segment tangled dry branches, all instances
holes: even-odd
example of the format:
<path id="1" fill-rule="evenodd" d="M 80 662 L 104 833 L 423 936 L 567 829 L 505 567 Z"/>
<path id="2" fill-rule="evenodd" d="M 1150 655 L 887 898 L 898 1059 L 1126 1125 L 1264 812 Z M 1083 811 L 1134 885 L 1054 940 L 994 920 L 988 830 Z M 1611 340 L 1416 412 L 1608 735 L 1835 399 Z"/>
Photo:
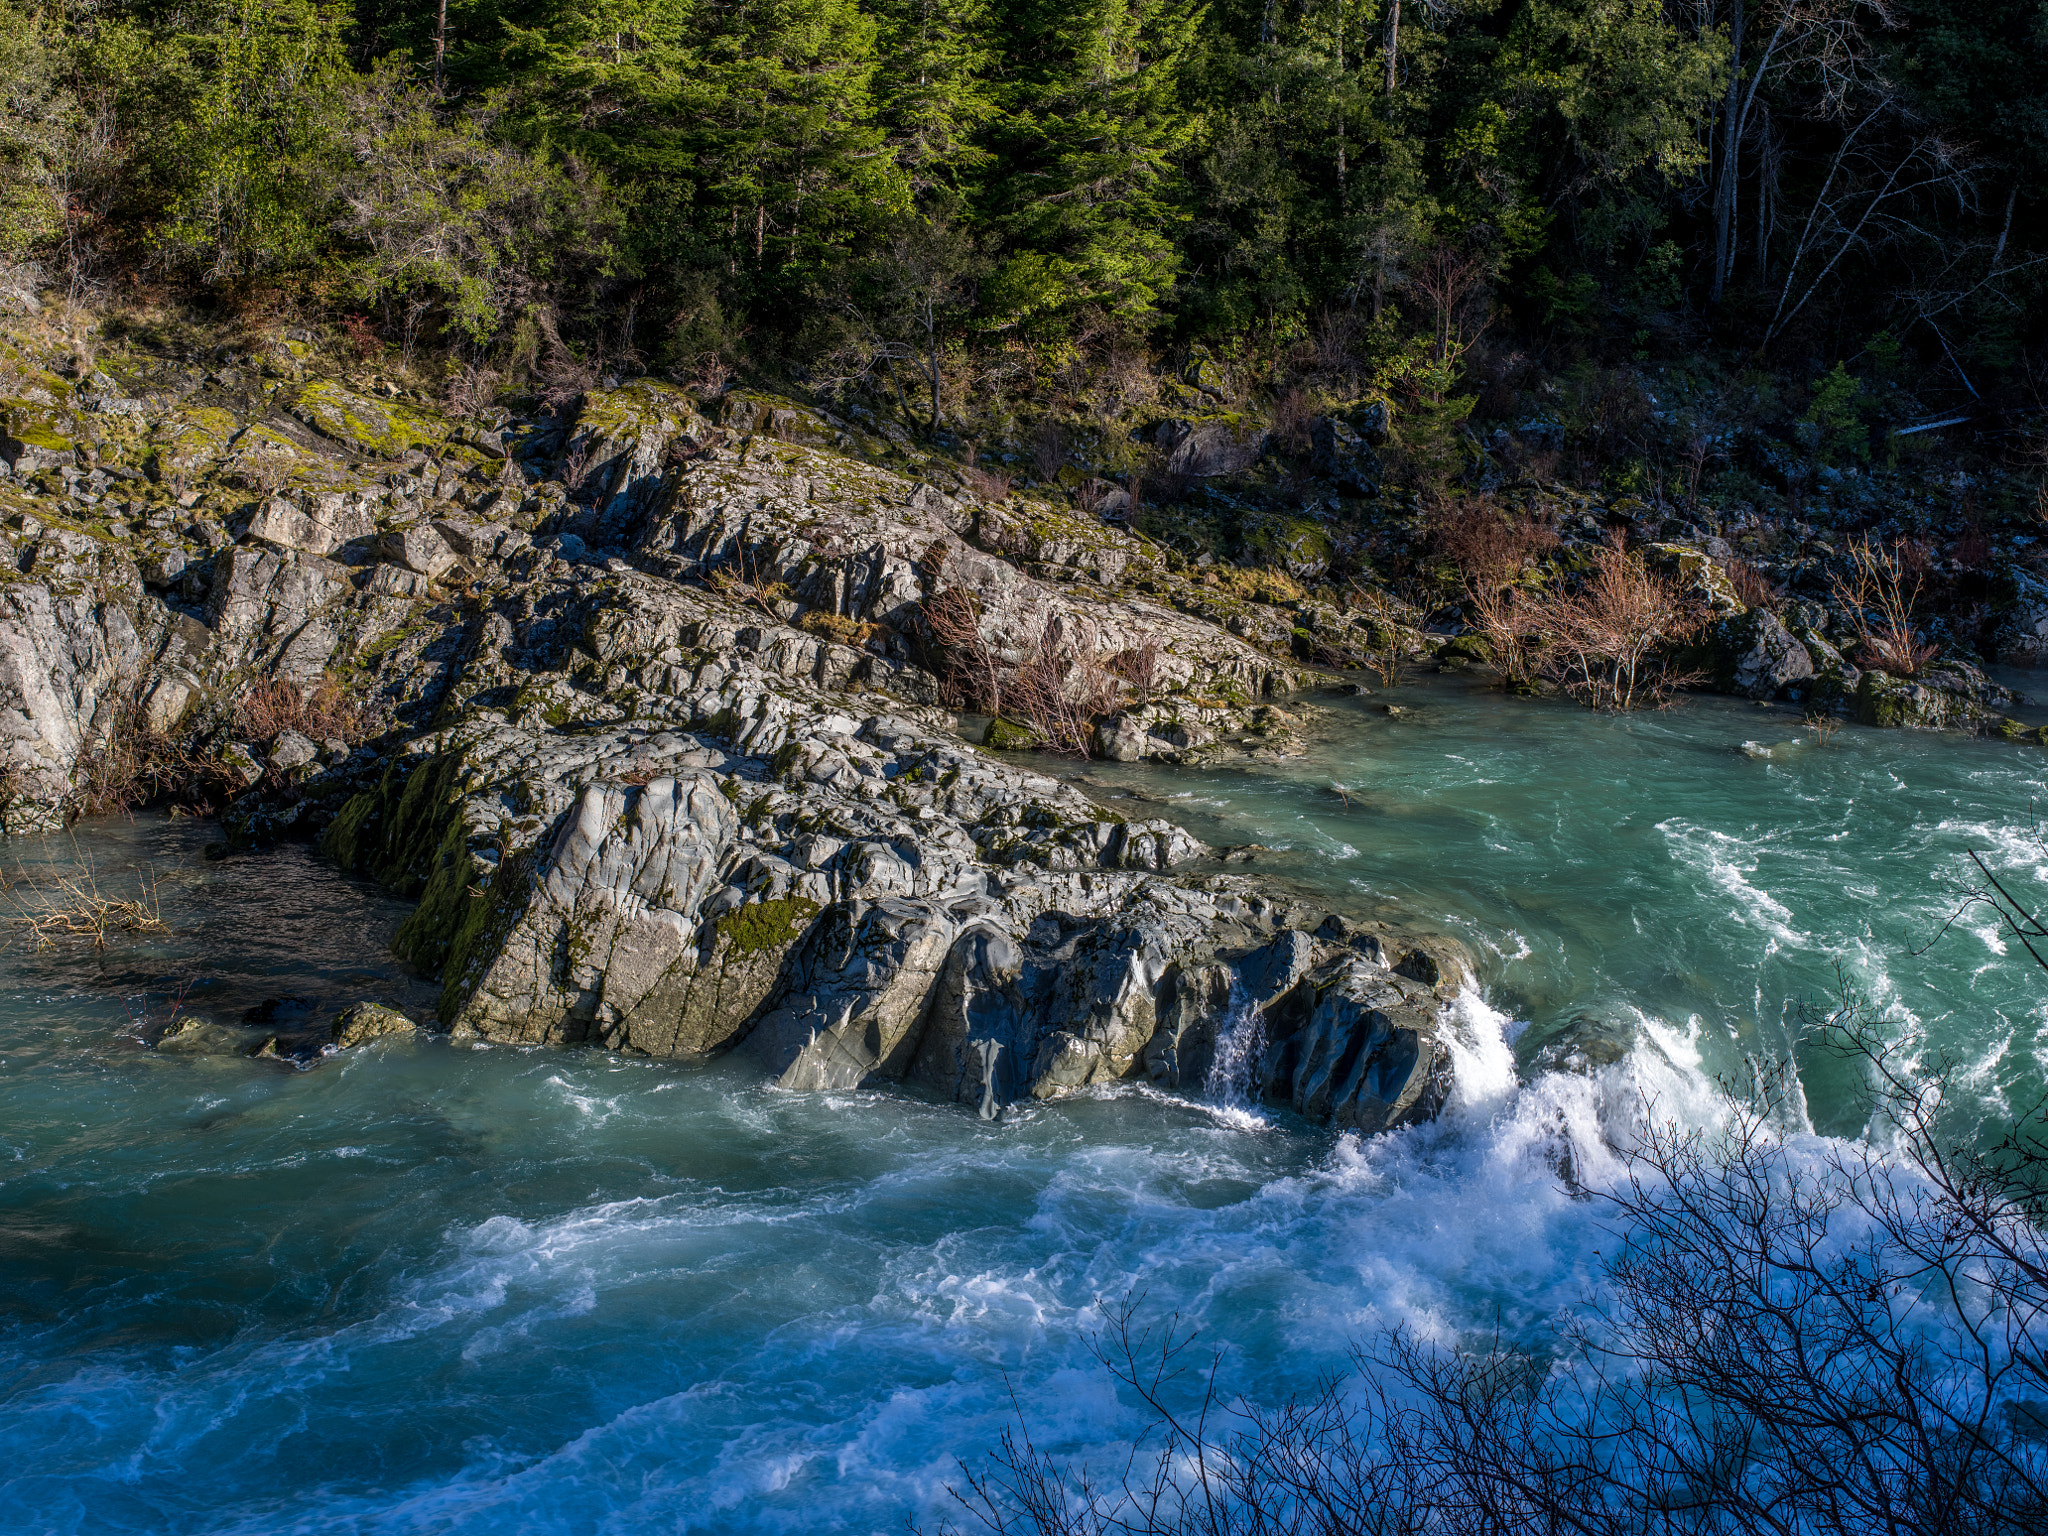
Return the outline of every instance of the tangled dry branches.
<path id="1" fill-rule="evenodd" d="M 112 936 L 166 931 L 153 871 L 144 871 L 133 896 L 110 895 L 102 891 L 92 861 L 84 860 L 78 873 L 60 876 L 45 885 L 24 878 L 9 886 L 6 894 L 15 911 L 14 923 L 36 949 L 49 948 L 65 941 L 83 941 L 96 950 L 105 950 Z"/>

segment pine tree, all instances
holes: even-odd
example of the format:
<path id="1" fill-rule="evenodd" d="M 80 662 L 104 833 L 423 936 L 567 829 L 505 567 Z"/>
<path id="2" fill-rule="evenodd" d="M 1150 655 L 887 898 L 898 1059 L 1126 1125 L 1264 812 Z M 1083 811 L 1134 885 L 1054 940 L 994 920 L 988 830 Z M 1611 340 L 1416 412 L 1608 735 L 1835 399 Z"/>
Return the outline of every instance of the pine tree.
<path id="1" fill-rule="evenodd" d="M 1013 20 L 1021 67 L 1001 132 L 1003 159 L 995 216 L 1015 249 L 988 284 L 987 299 L 997 315 L 1012 322 L 1083 307 L 1098 307 L 1128 322 L 1145 320 L 1170 291 L 1180 263 L 1175 236 L 1186 219 L 1182 157 L 1198 137 L 1199 120 L 1182 105 L 1178 80 L 1202 12 L 1188 0 L 1041 0 Z"/>

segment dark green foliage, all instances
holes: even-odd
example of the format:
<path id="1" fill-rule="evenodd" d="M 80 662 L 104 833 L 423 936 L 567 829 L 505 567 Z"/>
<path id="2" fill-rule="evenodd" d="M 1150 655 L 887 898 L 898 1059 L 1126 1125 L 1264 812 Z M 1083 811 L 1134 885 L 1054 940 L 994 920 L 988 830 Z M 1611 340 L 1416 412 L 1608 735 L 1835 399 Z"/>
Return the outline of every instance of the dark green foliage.
<path id="1" fill-rule="evenodd" d="M 91 289 L 124 266 L 228 297 L 283 291 L 368 317 L 388 342 L 444 348 L 514 379 L 553 372 L 560 390 L 612 367 L 723 374 L 745 362 L 870 386 L 879 367 L 908 416 L 944 423 L 944 359 L 1005 348 L 1039 379 L 1077 351 L 1098 361 L 1201 341 L 1265 379 L 1310 376 L 1385 395 L 1443 458 L 1467 408 L 1489 414 L 1466 351 L 1481 333 L 1549 349 L 1553 371 L 1590 356 L 1630 366 L 1714 340 L 1782 367 L 1847 356 L 1884 329 L 1892 383 L 1922 364 L 1968 372 L 1971 389 L 2027 376 L 2048 292 L 2048 7 L 2039 0 L 1897 0 L 1894 5 L 1641 0 L 1067 0 L 456 0 L 410 0 L 0 1 L 0 258 Z M 1476 262 L 1480 280 L 1452 315 L 1425 276 L 1448 260 Z"/>

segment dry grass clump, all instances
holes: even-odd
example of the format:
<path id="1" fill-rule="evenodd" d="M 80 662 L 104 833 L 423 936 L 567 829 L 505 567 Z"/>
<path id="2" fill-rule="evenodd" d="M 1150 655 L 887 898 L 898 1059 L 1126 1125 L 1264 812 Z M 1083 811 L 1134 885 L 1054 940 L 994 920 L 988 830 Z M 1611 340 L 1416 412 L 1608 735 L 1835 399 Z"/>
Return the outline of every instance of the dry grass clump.
<path id="1" fill-rule="evenodd" d="M 1203 568 L 1193 577 L 1198 583 L 1237 598 L 1270 606 L 1293 606 L 1308 596 L 1304 587 L 1283 571 L 1267 567 L 1247 568 L 1224 565 Z"/>
<path id="2" fill-rule="evenodd" d="M 821 610 L 814 610 L 804 614 L 798 621 L 797 628 L 839 644 L 858 647 L 877 631 L 877 626 L 846 616 Z"/>
<path id="3" fill-rule="evenodd" d="M 351 745 L 374 733 L 381 715 L 352 697 L 332 674 L 325 674 L 311 687 L 283 677 L 266 677 L 253 682 L 237 702 L 232 728 L 239 739 L 268 742 L 285 731 L 295 731 L 315 741 L 339 740 Z"/>

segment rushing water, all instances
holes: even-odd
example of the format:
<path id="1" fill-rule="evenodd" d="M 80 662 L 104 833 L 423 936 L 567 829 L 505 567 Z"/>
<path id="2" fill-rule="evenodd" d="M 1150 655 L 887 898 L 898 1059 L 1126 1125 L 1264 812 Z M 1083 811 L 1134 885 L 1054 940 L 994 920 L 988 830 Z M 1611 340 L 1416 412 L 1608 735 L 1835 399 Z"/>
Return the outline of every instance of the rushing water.
<path id="1" fill-rule="evenodd" d="M 383 952 L 401 909 L 293 854 L 207 864 L 197 830 L 157 821 L 9 848 L 10 876 L 88 856 L 108 891 L 153 865 L 169 930 L 107 949 L 8 950 L 0 1041 L 0 1529 L 32 1531 L 886 1531 L 945 1512 L 944 1483 L 995 1441 L 1017 1405 L 1042 1446 L 1113 1448 L 1143 1424 L 1089 1354 L 1104 1308 L 1139 1290 L 1148 1316 L 1177 1310 L 1222 1348 L 1228 1386 L 1270 1400 L 1343 1359 L 1348 1341 L 1395 1321 L 1447 1340 L 1494 1327 L 1538 1339 L 1596 1274 L 1601 1233 L 1553 1172 L 1557 1138 L 1571 1138 L 1582 1176 L 1599 1177 L 1603 1135 L 1643 1090 L 1682 1119 L 1716 1114 L 1715 1074 L 1790 1051 L 1819 1131 L 1855 1135 L 1870 1107 L 1861 1083 L 1799 1040 L 1799 1004 L 1828 1002 L 1839 969 L 1926 1058 L 1953 1057 L 1982 1113 L 1998 1116 L 2042 1078 L 2043 983 L 1979 913 L 1927 953 L 1967 847 L 2034 893 L 2048 873 L 2032 824 L 2048 761 L 2037 749 L 1856 731 L 1814 747 L 1786 713 L 1707 702 L 1663 715 L 1614 720 L 1452 688 L 1414 688 L 1333 712 L 1312 757 L 1258 772 L 1088 769 L 1094 794 L 1160 796 L 1200 835 L 1270 849 L 1253 866 L 1349 905 L 1429 914 L 1482 952 L 1484 993 L 1457 1006 L 1458 1090 L 1440 1123 L 1365 1144 L 1255 1108 L 1227 1050 L 1207 1102 L 1129 1090 L 1025 1109 L 996 1124 L 899 1092 L 783 1095 L 738 1062 L 689 1067 L 612 1057 L 392 1040 L 314 1064 L 154 1051 L 146 1045 L 185 978 L 184 1009 L 229 1024 L 271 996 L 304 996 L 315 1013 L 364 996 L 423 997 Z M 1634 1051 L 1593 1077 L 1539 1071 L 1545 1045 L 1589 1023 Z"/>

